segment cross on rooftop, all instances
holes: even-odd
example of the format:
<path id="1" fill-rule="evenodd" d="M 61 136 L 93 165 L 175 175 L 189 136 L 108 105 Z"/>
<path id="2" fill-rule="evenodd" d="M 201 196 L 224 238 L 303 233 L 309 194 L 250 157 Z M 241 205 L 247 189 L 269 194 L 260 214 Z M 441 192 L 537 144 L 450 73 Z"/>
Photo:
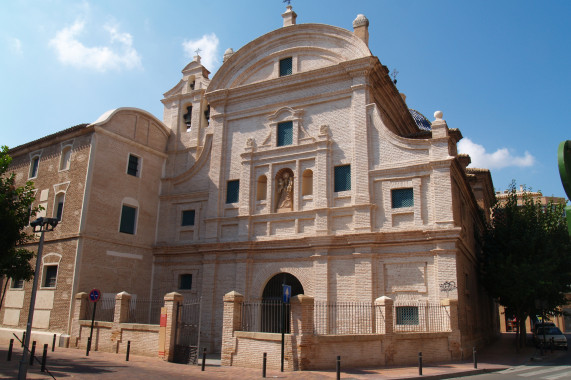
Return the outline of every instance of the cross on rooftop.
<path id="1" fill-rule="evenodd" d="M 291 0 L 283 0 L 283 3 L 288 3 L 286 4 L 291 5 Z"/>
<path id="2" fill-rule="evenodd" d="M 201 51 L 200 47 L 199 49 L 198 47 L 195 51 L 196 55 L 200 55 L 199 54 Z"/>

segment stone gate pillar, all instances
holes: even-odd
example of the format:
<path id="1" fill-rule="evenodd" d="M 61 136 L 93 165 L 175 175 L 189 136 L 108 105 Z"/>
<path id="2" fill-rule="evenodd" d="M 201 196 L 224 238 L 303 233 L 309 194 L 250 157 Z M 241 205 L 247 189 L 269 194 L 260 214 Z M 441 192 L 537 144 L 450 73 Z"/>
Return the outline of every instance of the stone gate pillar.
<path id="1" fill-rule="evenodd" d="M 183 296 L 176 292 L 172 292 L 165 295 L 164 300 L 164 309 L 166 312 L 166 324 L 164 336 L 164 350 L 161 351 L 161 347 L 159 347 L 159 352 L 164 352 L 163 358 L 171 362 L 174 360 L 174 349 L 176 341 L 176 329 L 178 321 L 178 305 L 183 302 Z"/>
<path id="2" fill-rule="evenodd" d="M 232 366 L 232 356 L 235 352 L 236 348 L 236 339 L 234 336 L 234 331 L 240 330 L 241 326 L 241 311 L 244 298 L 240 293 L 233 291 L 226 294 L 223 299 L 224 304 L 223 315 L 222 349 L 221 356 L 221 364 L 227 366 Z"/>

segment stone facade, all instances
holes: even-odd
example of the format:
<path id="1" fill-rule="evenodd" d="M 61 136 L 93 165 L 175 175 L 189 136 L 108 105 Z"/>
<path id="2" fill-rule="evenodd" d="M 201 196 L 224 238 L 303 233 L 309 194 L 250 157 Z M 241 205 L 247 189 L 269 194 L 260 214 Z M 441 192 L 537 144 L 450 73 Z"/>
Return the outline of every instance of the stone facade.
<path id="1" fill-rule="evenodd" d="M 265 34 L 236 51 L 226 50 L 223 65 L 211 79 L 198 56 L 182 70 L 181 82 L 164 94 L 163 123 L 144 111 L 127 108 L 109 111 L 93 124 L 79 126 L 11 150 L 20 181 L 27 180 L 33 154 L 41 153 L 37 179 L 38 202 L 45 202 L 47 215 L 53 214 L 53 197 L 61 191 L 66 192 L 62 224 L 46 237 L 48 259 L 60 262 L 56 292 L 51 310 L 59 310 L 45 318 L 41 328 L 69 333 L 75 294 L 98 288 L 108 297 L 125 290 L 133 296 L 160 298 L 174 290 L 184 296 L 201 296 L 201 339 L 209 351 L 221 351 L 224 341 L 223 331 L 234 331 L 235 316 L 226 322 L 224 295 L 234 290 L 250 301 L 275 297 L 270 288 L 271 278 L 287 273 L 299 285 L 294 295 L 303 294 L 321 302 L 372 302 L 385 295 L 399 305 L 453 301 L 458 315 L 455 341 L 461 350 L 486 341 L 496 330 L 497 311 L 478 285 L 476 254 L 479 247 L 475 237 L 481 230 L 480 209 L 487 217 L 494 191 L 489 171 L 466 169 L 470 157 L 457 155 L 456 144 L 462 137 L 459 130 L 449 128 L 440 111 L 428 128 L 418 125 L 382 63 L 368 49 L 368 21 L 362 14 L 354 21 L 354 31 L 321 24 L 296 24 L 296 15 L 290 6 L 284 14 L 284 27 Z M 2 310 L 4 325 L 22 326 L 25 316 L 28 283 L 18 298 L 16 290 L 9 290 L 10 305 Z M 136 226 L 133 234 L 120 232 L 123 205 L 136 208 Z M 56 170 L 66 142 L 73 146 L 70 169 L 66 173 Z M 139 175 L 129 175 L 129 156 L 137 156 Z M 446 336 L 443 350 L 451 353 Z M 446 292 L 440 286 L 453 284 Z"/>

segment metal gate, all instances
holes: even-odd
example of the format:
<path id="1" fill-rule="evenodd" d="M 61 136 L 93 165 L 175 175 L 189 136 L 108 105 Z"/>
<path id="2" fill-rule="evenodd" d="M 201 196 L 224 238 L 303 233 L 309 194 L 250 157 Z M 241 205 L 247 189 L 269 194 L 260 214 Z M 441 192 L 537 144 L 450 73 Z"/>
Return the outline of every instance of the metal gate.
<path id="1" fill-rule="evenodd" d="M 174 362 L 185 364 L 197 364 L 198 355 L 200 347 L 201 298 L 196 298 L 177 305 L 175 337 Z"/>

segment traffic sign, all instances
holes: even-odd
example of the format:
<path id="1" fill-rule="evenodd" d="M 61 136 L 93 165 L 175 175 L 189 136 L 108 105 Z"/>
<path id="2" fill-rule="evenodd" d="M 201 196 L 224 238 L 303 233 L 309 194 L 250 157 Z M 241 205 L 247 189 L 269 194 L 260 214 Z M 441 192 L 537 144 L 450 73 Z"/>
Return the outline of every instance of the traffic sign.
<path id="1" fill-rule="evenodd" d="M 290 302 L 291 294 L 291 286 L 287 285 L 282 285 L 283 287 L 283 301 L 284 303 L 288 303 Z"/>
<path id="2" fill-rule="evenodd" d="M 95 303 L 99 301 L 101 296 L 101 292 L 97 289 L 92 289 L 90 293 L 89 294 L 89 298 L 91 302 L 95 302 Z"/>

